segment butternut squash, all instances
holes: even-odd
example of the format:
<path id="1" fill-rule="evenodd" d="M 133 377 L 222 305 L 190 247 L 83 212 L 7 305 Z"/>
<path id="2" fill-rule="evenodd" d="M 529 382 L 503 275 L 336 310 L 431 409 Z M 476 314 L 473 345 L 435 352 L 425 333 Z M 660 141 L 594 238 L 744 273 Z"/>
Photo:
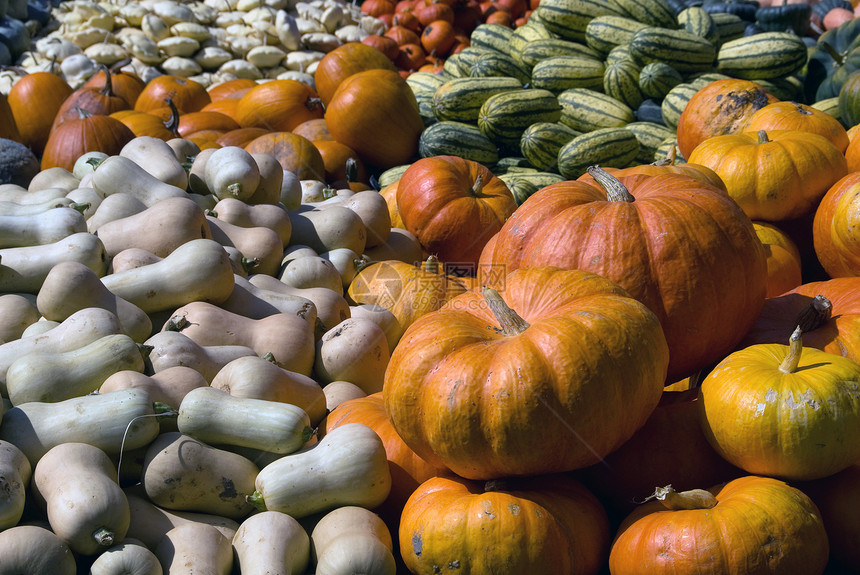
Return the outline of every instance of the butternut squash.
<path id="1" fill-rule="evenodd" d="M 103 194 L 91 187 L 79 187 L 66 194 L 65 199 L 73 202 L 67 206 L 81 212 L 85 219 L 89 219 L 95 212 L 101 203 L 106 198 Z"/>
<path id="2" fill-rule="evenodd" d="M 148 251 L 140 248 L 127 248 L 114 256 L 111 260 L 108 270 L 108 274 L 117 273 L 155 263 L 163 259 Z"/>
<path id="3" fill-rule="evenodd" d="M 72 442 L 89 443 L 111 456 L 118 454 L 121 448 L 129 450 L 149 444 L 158 435 L 159 427 L 152 402 L 145 390 L 127 389 L 104 394 L 85 396 L 54 403 L 31 402 L 14 406 L 5 413 L 0 431 L 0 439 L 15 444 L 34 466 L 48 450 L 60 444 Z"/>
<path id="4" fill-rule="evenodd" d="M 251 155 L 257 164 L 260 175 L 260 179 L 257 188 L 253 194 L 246 200 L 249 205 L 272 205 L 277 206 L 280 201 L 280 197 L 282 188 L 285 171 L 278 160 L 271 154 L 265 153 L 252 153 Z"/>
<path id="5" fill-rule="evenodd" d="M 283 283 L 299 289 L 318 288 L 327 289 L 339 294 L 343 293 L 343 281 L 339 272 L 332 262 L 319 256 L 307 256 L 290 259 L 278 277 Z"/>
<path id="6" fill-rule="evenodd" d="M 80 180 L 69 171 L 61 167 L 53 167 L 39 172 L 30 182 L 27 188 L 27 192 L 36 192 L 43 189 L 52 188 L 60 188 L 64 189 L 68 192 L 78 187 Z"/>
<path id="7" fill-rule="evenodd" d="M 177 425 L 179 431 L 210 445 L 233 445 L 282 454 L 294 453 L 307 442 L 313 433 L 307 413 L 298 406 L 286 403 L 249 398 L 240 398 L 213 387 L 202 387 L 191 391 L 184 397 L 179 409 Z"/>
<path id="8" fill-rule="evenodd" d="M 210 446 L 188 435 L 177 432 L 161 433 L 149 446 L 144 461 L 141 481 L 148 497 L 153 503 L 166 509 L 198 512 L 224 516 L 236 520 L 246 517 L 254 508 L 245 500 L 254 490 L 254 480 L 259 470 L 255 464 L 242 456 Z"/>
<path id="9" fill-rule="evenodd" d="M 205 176 L 206 164 L 209 158 L 218 148 L 207 148 L 194 156 L 188 175 L 188 191 L 192 193 L 204 196 L 211 195 L 211 191 L 206 183 Z"/>
<path id="10" fill-rule="evenodd" d="M 255 273 L 273 275 L 277 273 L 283 253 L 283 242 L 275 231 L 269 228 L 260 226 L 254 227 L 241 227 L 211 216 L 206 216 L 213 239 L 224 246 L 232 246 L 238 249 L 244 257 L 254 262 Z"/>
<path id="11" fill-rule="evenodd" d="M 250 283 L 260 288 L 291 295 L 295 295 L 306 298 L 315 304 L 317 311 L 317 325 L 314 336 L 319 337 L 327 330 L 349 317 L 350 312 L 349 305 L 343 295 L 331 290 L 323 288 L 294 288 L 274 277 L 261 274 L 252 274 L 247 278 Z"/>
<path id="12" fill-rule="evenodd" d="M 389 350 L 393 350 L 401 338 L 404 331 L 403 327 L 394 314 L 388 309 L 376 304 L 358 304 L 360 305 L 350 306 L 350 317 L 355 318 L 365 318 L 369 319 L 375 323 L 382 329 L 385 334 Z"/>
<path id="13" fill-rule="evenodd" d="M 180 163 L 185 164 L 195 157 L 202 153 L 201 149 L 193 141 L 178 137 L 168 140 L 166 142 L 171 149 L 173 149 L 175 156 Z"/>
<path id="14" fill-rule="evenodd" d="M 298 521 L 289 515 L 275 511 L 264 511 L 251 516 L 242 522 L 232 541 L 233 550 L 241 573 L 266 573 L 288 575 L 304 575 L 310 560 L 310 538 Z"/>
<path id="15" fill-rule="evenodd" d="M 87 232 L 86 220 L 79 211 L 69 207 L 59 207 L 31 215 L 10 215 L 0 212 L 0 248 L 22 247 L 49 244 L 59 241 L 74 233 Z"/>
<path id="16" fill-rule="evenodd" d="M 40 526 L 32 525 L 20 525 L 0 532 L 0 549 L 4 549 L 0 556 L 0 573 L 12 575 L 17 574 L 35 574 L 50 573 L 54 575 L 76 575 L 77 567 L 75 556 L 66 544 L 50 530 Z"/>
<path id="17" fill-rule="evenodd" d="M 232 291 L 234 274 L 227 255 L 222 246 L 213 240 L 200 238 L 184 243 L 158 262 L 138 268 L 112 273 L 102 278 L 104 285 L 112 292 L 138 306 L 147 314 L 178 307 L 193 301 L 208 301 L 218 303 L 227 299 Z"/>
<path id="18" fill-rule="evenodd" d="M 211 387 L 225 392 L 236 398 L 244 398 L 289 404 L 299 407 L 308 415 L 311 425 L 316 426 L 326 414 L 326 405 L 324 393 L 316 381 L 305 375 L 285 369 L 264 358 L 253 356 L 236 358 L 224 366 L 214 377 L 211 382 Z"/>
<path id="19" fill-rule="evenodd" d="M 361 218 L 352 210 L 342 205 L 334 205 L 323 209 L 313 209 L 301 208 L 290 213 L 292 228 L 291 243 L 306 245 L 321 253 L 337 248 L 348 248 L 357 253 L 363 253 L 366 247 L 367 231 Z"/>
<path id="20" fill-rule="evenodd" d="M 347 248 L 337 248 L 327 252 L 323 252 L 320 257 L 332 263 L 340 275 L 342 286 L 342 290 L 345 292 L 355 276 L 368 262 L 364 256 L 353 251 Z"/>
<path id="21" fill-rule="evenodd" d="M 8 216 L 29 216 L 43 213 L 51 209 L 62 207 L 69 207 L 76 201 L 67 195 L 59 198 L 50 199 L 42 203 L 22 203 L 12 200 L 0 200 L 0 214 Z"/>
<path id="22" fill-rule="evenodd" d="M 188 196 L 165 199 L 138 213 L 105 223 L 97 229 L 98 237 L 102 240 L 107 254 L 111 258 L 121 251 L 132 247 L 144 249 L 160 257 L 165 257 L 181 245 L 195 239 L 213 239 L 204 211 Z"/>
<path id="23" fill-rule="evenodd" d="M 316 575 L 352 575 L 358 573 L 369 575 L 395 575 L 396 569 L 391 534 L 385 523 L 379 516 L 365 508 L 354 506 L 344 506 L 329 512 L 316 524 L 311 535 L 316 565 Z"/>
<path id="24" fill-rule="evenodd" d="M 252 320 L 225 310 L 207 302 L 194 301 L 177 309 L 173 315 L 183 321 L 182 333 L 201 345 L 243 345 L 251 348 L 259 355 L 272 354 L 276 363 L 283 368 L 309 376 L 313 365 L 314 345 L 313 329 L 303 319 L 291 314 L 277 313 L 258 320 Z"/>
<path id="25" fill-rule="evenodd" d="M 257 287 L 244 277 L 238 275 L 234 276 L 234 288 L 229 298 L 218 306 L 224 309 L 251 319 L 260 319 L 276 313 L 285 313 L 297 315 L 306 321 L 312 328 L 316 325 L 317 312 L 316 307 L 312 301 L 304 297 L 278 292 Z"/>
<path id="26" fill-rule="evenodd" d="M 135 196 L 149 208 L 159 201 L 171 197 L 183 197 L 187 195 L 185 189 L 165 183 L 142 168 L 134 160 L 117 155 L 108 158 L 99 165 L 92 176 L 92 186 L 106 195 L 117 193 L 125 193 Z"/>
<path id="27" fill-rule="evenodd" d="M 137 388 L 146 391 L 153 401 L 178 409 L 184 397 L 192 390 L 209 385 L 203 375 L 190 367 L 178 365 L 158 372 L 150 376 L 136 371 L 128 370 L 119 371 L 107 377 L 98 389 L 98 393 L 107 393 L 123 389 Z"/>
<path id="28" fill-rule="evenodd" d="M 280 511 L 298 519 L 316 513 L 347 505 L 354 505 L 372 508 L 382 503 L 390 491 L 391 479 L 383 443 L 373 430 L 361 423 L 350 423 L 336 428 L 310 449 L 283 457 L 263 468 L 256 477 L 254 493 L 247 499 L 259 509 Z"/>
<path id="29" fill-rule="evenodd" d="M 324 334 L 316 344 L 317 349 L 314 366 L 314 374 L 323 383 L 339 380 L 348 381 L 355 384 L 369 395 L 382 390 L 383 378 L 389 359 L 388 343 L 384 332 L 376 323 L 366 318 L 348 318 Z"/>
<path id="30" fill-rule="evenodd" d="M 295 210 L 300 207 L 302 200 L 302 187 L 301 182 L 295 172 L 284 170 L 282 183 L 280 193 L 280 202 L 283 207 L 288 210 Z"/>
<path id="31" fill-rule="evenodd" d="M 62 239 L 52 243 L 32 246 L 0 249 L 0 292 L 9 293 L 15 292 L 37 294 L 52 266 L 64 261 L 76 261 L 84 264 L 100 276 L 104 276 L 107 269 L 108 259 L 103 245 L 100 239 L 94 235 L 86 232 L 70 234 Z"/>
<path id="32" fill-rule="evenodd" d="M 30 481 L 32 469 L 29 461 L 21 450 L 11 443 L 0 440 L 0 531 L 16 526 L 23 515 L 26 501 L 26 491 Z"/>
<path id="33" fill-rule="evenodd" d="M 49 271 L 36 297 L 36 306 L 43 317 L 49 320 L 62 322 L 76 312 L 88 308 L 102 308 L 115 314 L 123 332 L 137 342 L 142 342 L 152 334 L 152 323 L 148 315 L 137 306 L 116 295 L 106 288 L 98 275 L 85 265 L 78 262 L 69 261 L 58 263 Z"/>
<path id="34" fill-rule="evenodd" d="M 27 326 L 38 321 L 41 315 L 33 300 L 20 294 L 11 294 L 0 294 L 0 345 L 20 338 Z"/>
<path id="35" fill-rule="evenodd" d="M 89 575 L 163 575 L 163 570 L 157 556 L 139 541 L 132 538 L 126 537 L 120 544 L 110 547 L 97 557 L 90 567 Z"/>
<path id="36" fill-rule="evenodd" d="M 119 152 L 120 156 L 130 159 L 159 180 L 183 190 L 188 187 L 188 175 L 181 162 L 177 158 L 175 151 L 163 140 L 149 136 L 138 136 L 127 143 Z"/>
<path id="37" fill-rule="evenodd" d="M 268 228 L 276 232 L 282 243 L 282 248 L 289 243 L 292 229 L 291 223 L 288 213 L 282 207 L 268 203 L 254 205 L 232 198 L 224 198 L 216 203 L 212 210 L 215 214 L 210 214 L 219 220 L 241 227 L 247 228 L 262 227 Z"/>
<path id="38" fill-rule="evenodd" d="M 231 541 L 211 525 L 196 523 L 188 523 L 176 527 L 167 532 L 155 549 L 155 553 L 161 563 L 163 571 L 171 575 L 229 575 L 232 569 L 233 557 Z"/>
<path id="39" fill-rule="evenodd" d="M 330 412 L 343 402 L 349 400 L 367 396 L 367 394 L 359 387 L 351 382 L 341 381 L 334 381 L 327 384 L 322 388 L 325 396 L 327 412 Z"/>
<path id="40" fill-rule="evenodd" d="M 190 368 L 198 372 L 207 382 L 211 382 L 216 375 L 225 365 L 238 358 L 248 356 L 257 357 L 255 351 L 246 345 L 201 345 L 182 333 L 175 331 L 164 331 L 154 334 L 144 343 L 153 348 L 150 352 L 148 359 L 148 371 L 157 374 L 170 368 L 181 366 Z"/>
<path id="41" fill-rule="evenodd" d="M 204 177 L 208 190 L 219 199 L 230 197 L 245 201 L 254 195 L 260 182 L 260 173 L 258 164 L 249 152 L 237 146 L 226 146 L 215 151 L 208 159 L 206 163 Z"/>
<path id="42" fill-rule="evenodd" d="M 376 190 L 364 190 L 342 199 L 343 206 L 349 208 L 357 214 L 364 224 L 367 232 L 366 243 L 366 248 L 371 248 L 385 243 L 388 239 L 392 225 L 387 203 L 383 197 Z"/>
<path id="43" fill-rule="evenodd" d="M 397 260 L 412 264 L 426 260 L 427 256 L 417 239 L 412 233 L 407 230 L 400 228 L 391 228 L 390 234 L 386 242 L 365 250 L 364 255 L 371 261 Z"/>
<path id="44" fill-rule="evenodd" d="M 144 357 L 147 352 L 126 334 L 113 334 L 105 336 L 74 350 L 58 353 L 32 352 L 21 356 L 9 366 L 6 376 L 8 396 L 13 405 L 31 402 L 57 402 L 89 394 L 97 389 L 109 375 L 126 369 L 142 372 L 144 368 Z"/>
<path id="45" fill-rule="evenodd" d="M 114 193 L 106 196 L 99 204 L 92 215 L 87 220 L 87 231 L 95 234 L 105 224 L 137 214 L 147 209 L 147 205 L 136 196 L 128 193 Z"/>
<path id="46" fill-rule="evenodd" d="M 75 552 L 84 555 L 93 555 L 123 540 L 129 527 L 130 515 L 127 501 L 124 493 L 117 483 L 117 472 L 109 458 L 101 449 L 85 443 L 68 442 L 56 446 L 47 451 L 34 468 L 33 477 L 34 494 L 45 502 L 48 518 L 52 531 Z"/>

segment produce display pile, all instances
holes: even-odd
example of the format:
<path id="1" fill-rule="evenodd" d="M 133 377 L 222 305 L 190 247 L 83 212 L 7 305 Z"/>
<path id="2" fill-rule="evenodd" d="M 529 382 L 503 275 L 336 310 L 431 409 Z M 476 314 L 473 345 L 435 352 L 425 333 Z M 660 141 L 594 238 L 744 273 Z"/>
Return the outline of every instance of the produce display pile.
<path id="1" fill-rule="evenodd" d="M 831 575 L 860 572 L 860 25 L 849 1 L 659 0 L 192 0 L 91 1 L 0 0 L 0 573 L 390 575 L 455 573 L 564 575 L 725 574 Z"/>

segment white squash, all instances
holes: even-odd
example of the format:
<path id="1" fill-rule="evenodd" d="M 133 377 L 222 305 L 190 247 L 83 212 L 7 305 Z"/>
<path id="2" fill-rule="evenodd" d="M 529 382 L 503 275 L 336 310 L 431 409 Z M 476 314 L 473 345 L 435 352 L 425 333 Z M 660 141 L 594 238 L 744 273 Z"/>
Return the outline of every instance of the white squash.
<path id="1" fill-rule="evenodd" d="M 30 480 L 32 468 L 24 453 L 13 444 L 6 441 L 0 441 L 0 531 L 16 526 L 23 515 L 26 501 L 26 493 Z"/>
<path id="2" fill-rule="evenodd" d="M 213 195 L 220 199 L 230 197 L 245 201 L 252 197 L 260 184 L 260 173 L 258 164 L 251 154 L 242 148 L 235 146 L 227 146 L 218 149 L 207 159 L 204 176 L 207 187 Z"/>
<path id="3" fill-rule="evenodd" d="M 175 331 L 162 331 L 152 336 L 144 343 L 153 348 L 150 352 L 148 359 L 152 370 L 155 374 L 176 366 L 183 366 L 191 368 L 200 373 L 207 382 L 211 382 L 216 375 L 225 365 L 238 358 L 248 356 L 257 357 L 255 351 L 246 345 L 201 345 L 182 333 Z"/>
<path id="4" fill-rule="evenodd" d="M 44 527 L 33 525 L 20 525 L 0 532 L 0 547 L 3 551 L 0 555 L 0 574 L 31 574 L 76 575 L 77 569 L 75 556 L 66 544 L 52 532 Z"/>
<path id="5" fill-rule="evenodd" d="M 314 372 L 321 382 L 326 383 L 337 380 L 350 381 L 369 394 L 381 391 L 385 372 L 389 359 L 389 350 L 386 336 L 381 327 L 368 318 L 348 318 L 324 334 L 317 343 L 317 352 L 315 357 Z"/>
<path id="6" fill-rule="evenodd" d="M 214 527 L 206 524 L 188 523 L 176 527 L 167 532 L 156 548 L 155 553 L 159 560 L 165 573 L 172 575 L 229 575 L 233 564 L 232 542 Z"/>
<path id="7" fill-rule="evenodd" d="M 48 244 L 23 247 L 0 249 L 0 292 L 11 293 L 16 292 L 36 294 L 53 266 L 64 261 L 76 261 L 84 264 L 100 276 L 105 275 L 108 261 L 103 244 L 99 238 L 87 232 L 81 232 L 69 235 L 62 239 Z"/>
<path id="8" fill-rule="evenodd" d="M 59 207 L 39 213 L 28 215 L 10 215 L 0 212 L 0 248 L 22 247 L 48 244 L 60 241 L 70 235 L 87 231 L 86 220 L 79 210 L 68 207 Z"/>
<path id="9" fill-rule="evenodd" d="M 139 541 L 131 538 L 127 537 L 119 544 L 110 547 L 97 557 L 90 567 L 89 575 L 163 575 L 163 570 L 157 556 Z"/>
<path id="10" fill-rule="evenodd" d="M 298 521 L 289 515 L 275 511 L 264 511 L 245 519 L 241 524 L 232 541 L 234 551 L 240 571 L 244 573 L 267 573 L 287 575 L 304 575 L 310 559 L 310 538 Z"/>
<path id="11" fill-rule="evenodd" d="M 396 569 L 391 535 L 384 521 L 373 512 L 361 507 L 345 506 L 329 512 L 317 523 L 311 534 L 316 564 L 316 575 L 352 575 L 359 573 L 366 575 L 395 575 Z"/>

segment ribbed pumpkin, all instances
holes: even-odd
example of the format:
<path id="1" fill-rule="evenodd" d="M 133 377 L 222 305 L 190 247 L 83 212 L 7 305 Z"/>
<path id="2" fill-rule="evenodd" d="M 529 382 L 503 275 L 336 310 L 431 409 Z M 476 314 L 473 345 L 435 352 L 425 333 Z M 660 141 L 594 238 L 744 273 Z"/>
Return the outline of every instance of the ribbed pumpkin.
<path id="1" fill-rule="evenodd" d="M 712 137 L 695 148 L 688 158 L 689 162 L 702 164 L 711 168 L 722 178 L 731 196 L 751 219 L 773 222 L 799 218 L 813 211 L 828 189 L 848 172 L 845 157 L 831 141 L 821 135 L 793 130 L 758 131 Z"/>
<path id="2" fill-rule="evenodd" d="M 299 180 L 310 179 L 324 181 L 325 175 L 325 166 L 321 155 L 313 143 L 302 137 L 288 132 L 269 132 L 254 139 L 243 147 L 250 153 L 264 153 L 273 155 L 285 170 L 295 173 Z"/>
<path id="3" fill-rule="evenodd" d="M 573 180 L 547 186 L 529 197 L 507 221 L 500 232 L 487 244 L 479 263 L 479 272 L 496 268 L 511 270 L 538 265 L 587 270 L 614 281 L 659 316 L 670 350 L 669 381 L 674 381 L 716 362 L 732 350 L 758 315 L 764 302 L 767 278 L 765 253 L 750 221 L 724 191 L 692 178 L 677 174 L 623 176 L 619 181 L 600 170 L 593 170 L 602 180 L 600 187 Z M 495 285 L 491 277 L 486 279 L 487 285 Z"/>
<path id="4" fill-rule="evenodd" d="M 291 130 L 295 134 L 300 135 L 312 141 L 326 140 L 331 141 L 335 141 L 329 132 L 328 127 L 324 118 L 315 118 L 301 123 Z"/>
<path id="5" fill-rule="evenodd" d="M 244 147 L 256 138 L 268 133 L 268 131 L 262 128 L 240 128 L 226 132 L 215 141 L 222 147 L 231 146 Z"/>
<path id="6" fill-rule="evenodd" d="M 768 279 L 766 297 L 776 297 L 802 284 L 802 264 L 800 252 L 792 239 L 775 225 L 764 222 L 752 222 L 757 236 L 765 248 L 767 260 Z"/>
<path id="7" fill-rule="evenodd" d="M 86 152 L 100 151 L 110 155 L 117 155 L 125 145 L 135 137 L 134 133 L 118 119 L 105 115 L 90 115 L 81 110 L 79 119 L 69 119 L 53 130 L 46 144 L 41 161 L 42 170 L 54 167 L 61 167 L 71 172 L 77 159 Z"/>
<path id="8" fill-rule="evenodd" d="M 398 210 L 406 228 L 417 237 L 425 251 L 438 256 L 444 262 L 456 262 L 475 266 L 488 240 L 501 229 L 505 221 L 517 207 L 513 195 L 504 183 L 481 163 L 454 156 L 435 156 L 420 159 L 409 166 L 400 178 L 396 198 Z"/>
<path id="9" fill-rule="evenodd" d="M 68 119 L 75 119 L 79 117 L 78 109 L 84 110 L 93 115 L 109 115 L 115 112 L 132 108 L 126 100 L 113 91 L 111 76 L 108 72 L 107 79 L 100 88 L 83 86 L 72 93 L 63 103 L 54 119 L 52 130 Z"/>
<path id="10" fill-rule="evenodd" d="M 438 477 L 427 480 L 410 497 L 402 513 L 399 534 L 401 555 L 406 566 L 414 575 L 434 575 L 445 572 L 485 575 L 525 573 L 548 575 L 596 575 L 605 563 L 609 540 L 609 524 L 606 513 L 595 496 L 573 479 L 559 475 L 482 483 L 453 477 Z"/>
<path id="11" fill-rule="evenodd" d="M 225 98 L 220 100 L 211 102 L 205 105 L 200 111 L 203 112 L 217 112 L 232 118 L 238 125 L 237 116 L 237 111 L 240 98 Z"/>
<path id="12" fill-rule="evenodd" d="M 146 112 L 141 112 L 133 110 L 123 110 L 110 115 L 119 120 L 124 124 L 137 136 L 147 136 L 156 137 L 165 141 L 178 137 L 179 135 L 177 131 L 179 118 L 178 114 L 170 118 L 167 122 L 160 117 Z"/>
<path id="13" fill-rule="evenodd" d="M 847 358 L 803 346 L 801 330 L 799 326 L 790 337 L 790 344 L 759 344 L 731 353 L 701 383 L 699 399 L 702 427 L 709 442 L 728 461 L 750 473 L 778 477 L 788 480 L 812 480 L 834 474 L 860 460 L 860 442 L 855 441 L 860 434 L 860 364 Z"/>
<path id="14" fill-rule="evenodd" d="M 366 164 L 383 169 L 406 163 L 416 155 L 419 137 L 425 126 L 419 113 L 416 99 L 410 87 L 398 73 L 391 70 L 377 69 L 357 73 L 350 76 L 340 84 L 326 107 L 325 118 L 329 130 L 334 139 L 354 149 Z"/>
<path id="15" fill-rule="evenodd" d="M 385 376 L 383 392 L 387 413 L 404 441 L 423 458 L 473 480 L 567 471 L 592 465 L 626 441 L 644 423 L 659 401 L 668 362 L 668 351 L 657 317 L 615 284 L 592 273 L 547 267 L 533 267 L 516 271 L 504 278 L 504 291 L 467 292 L 450 300 L 446 305 L 417 319 L 406 331 L 392 354 Z"/>
<path id="16" fill-rule="evenodd" d="M 710 83 L 698 91 L 691 97 L 680 116 L 677 129 L 678 147 L 683 157 L 689 160 L 692 152 L 700 143 L 713 136 L 738 133 L 742 131 L 754 112 L 779 100 L 767 93 L 761 85 L 753 81 L 737 79 L 722 79 Z"/>
<path id="17" fill-rule="evenodd" d="M 287 132 L 306 120 L 323 117 L 323 107 L 315 90 L 303 82 L 289 79 L 282 79 L 262 83 L 248 91 L 239 101 L 236 111 L 236 119 L 241 127 L 259 127 L 274 131 Z"/>
<path id="18" fill-rule="evenodd" d="M 134 107 L 135 110 L 148 112 L 165 106 L 165 98 L 171 98 L 178 110 L 182 113 L 198 111 L 212 100 L 204 86 L 192 79 L 173 75 L 161 75 L 150 80 L 138 97 Z"/>
<path id="19" fill-rule="evenodd" d="M 65 100 L 74 90 L 66 81 L 54 74 L 47 72 L 36 72 L 22 76 L 13 86 L 8 93 L 8 100 L 20 137 L 20 142 L 29 147 L 38 156 L 42 154 L 49 137 L 54 118 Z"/>
<path id="20" fill-rule="evenodd" d="M 110 81 L 111 85 L 111 91 L 122 98 L 128 103 L 129 107 L 134 107 L 136 101 L 146 84 L 135 74 L 119 70 L 111 69 L 105 67 L 92 76 L 82 87 L 102 90 Z"/>
<path id="21" fill-rule="evenodd" d="M 841 179 L 830 188 L 819 203 L 815 213 L 813 228 L 814 249 L 819 261 L 831 278 L 853 276 L 860 276 L 860 172 L 852 172 Z"/>
<path id="22" fill-rule="evenodd" d="M 338 142 L 331 140 L 320 140 L 312 142 L 322 156 L 325 167 L 325 181 L 330 184 L 338 183 L 340 184 L 348 182 L 347 166 L 347 160 L 352 160 L 355 164 L 355 173 L 352 174 L 356 182 L 367 182 L 367 172 L 356 152 L 347 146 Z"/>
<path id="23" fill-rule="evenodd" d="M 623 520 L 613 541 L 609 559 L 609 570 L 612 575 L 657 575 L 744 574 L 817 575 L 823 573 L 827 563 L 828 541 L 820 513 L 809 497 L 799 490 L 773 478 L 746 476 L 707 490 L 698 489 L 678 493 L 671 488 L 660 488 L 654 493 L 657 499 L 640 506 Z"/>
<path id="24" fill-rule="evenodd" d="M 808 105 L 796 102 L 779 101 L 769 104 L 755 112 L 749 119 L 744 131 L 758 132 L 760 130 L 795 130 L 819 134 L 830 140 L 843 154 L 848 147 L 849 139 L 845 127 L 832 115 Z"/>
<path id="25" fill-rule="evenodd" d="M 211 101 L 214 102 L 226 99 L 236 99 L 240 98 L 251 89 L 259 85 L 254 80 L 247 78 L 235 78 L 214 85 L 207 88 Z"/>
<path id="26" fill-rule="evenodd" d="M 804 345 L 853 359 L 860 363 L 860 277 L 850 277 L 803 284 L 781 296 L 767 299 L 760 314 L 741 343 L 740 347 L 763 343 L 786 343 L 797 324 L 803 326 Z"/>
<path id="27" fill-rule="evenodd" d="M 327 53 L 318 63 L 314 73 L 314 84 L 323 103 L 327 106 L 339 85 L 350 76 L 356 73 L 373 69 L 382 69 L 392 71 L 396 71 L 394 64 L 385 54 L 373 47 L 359 42 L 351 42 L 342 45 Z"/>

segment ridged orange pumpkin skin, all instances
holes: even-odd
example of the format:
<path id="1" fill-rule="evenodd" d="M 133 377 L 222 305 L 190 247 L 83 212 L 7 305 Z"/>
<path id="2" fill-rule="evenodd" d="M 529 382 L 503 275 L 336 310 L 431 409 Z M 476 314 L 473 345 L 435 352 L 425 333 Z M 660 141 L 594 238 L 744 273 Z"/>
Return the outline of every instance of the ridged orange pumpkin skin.
<path id="1" fill-rule="evenodd" d="M 366 164 L 384 169 L 409 162 L 417 153 L 418 139 L 424 128 L 424 123 L 420 116 L 416 99 L 410 87 L 396 71 L 376 69 L 357 73 L 350 76 L 339 85 L 327 107 L 324 115 L 329 131 L 333 138 L 355 150 Z"/>
<path id="2" fill-rule="evenodd" d="M 96 115 L 75 119 L 67 120 L 62 124 L 52 131 L 45 148 L 41 161 L 42 170 L 54 167 L 62 167 L 69 171 L 73 170 L 76 160 L 85 153 L 91 151 L 100 151 L 110 155 L 117 155 L 125 145 L 135 137 L 134 133 L 118 119 L 104 115 Z"/>
<path id="3" fill-rule="evenodd" d="M 609 538 L 609 525 L 606 513 L 597 499 L 576 481 L 560 474 L 519 480 L 494 486 L 452 477 L 435 477 L 423 483 L 409 499 L 402 514 L 399 535 L 401 554 L 406 565 L 414 575 L 430 575 L 446 571 L 484 575 L 524 573 L 547 575 L 596 575 L 605 562 Z"/>
<path id="4" fill-rule="evenodd" d="M 320 60 L 314 74 L 314 83 L 318 93 L 324 104 L 328 105 L 340 84 L 350 76 L 356 73 L 373 69 L 397 70 L 391 60 L 377 48 L 361 43 L 352 42 L 344 44 L 329 52 Z"/>
<path id="5" fill-rule="evenodd" d="M 272 154 L 278 161 L 284 170 L 294 172 L 300 180 L 309 179 L 324 181 L 325 177 L 325 167 L 322 157 L 316 147 L 307 139 L 288 132 L 269 132 L 252 140 L 244 146 L 245 150 L 253 154 L 257 153 Z"/>
<path id="6" fill-rule="evenodd" d="M 591 271 L 615 282 L 659 316 L 670 350 L 669 381 L 675 381 L 718 361 L 733 349 L 760 312 L 765 299 L 767 276 L 765 251 L 748 218 L 723 191 L 697 180 L 674 173 L 653 176 L 637 175 L 619 178 L 633 196 L 635 201 L 608 201 L 605 189 L 582 182 L 560 182 L 537 191 L 516 210 L 481 255 L 479 270 L 501 266 L 509 272 L 523 267 L 546 265 Z"/>
<path id="7" fill-rule="evenodd" d="M 638 507 L 621 523 L 610 552 L 609 569 L 612 575 L 804 575 L 822 574 L 827 563 L 828 542 L 819 511 L 803 492 L 778 480 L 766 477 L 746 476 L 734 480 L 722 487 L 709 489 L 719 502 L 711 509 L 667 510 L 660 501 L 651 501 Z"/>
<path id="8" fill-rule="evenodd" d="M 819 261 L 831 278 L 854 276 L 860 276 L 860 172 L 852 172 L 835 183 L 826 193 L 817 207 L 813 223 L 813 239 L 815 252 Z"/>
<path id="9" fill-rule="evenodd" d="M 802 282 L 802 264 L 800 252 L 792 239 L 784 232 L 774 225 L 766 222 L 753 222 L 757 237 L 765 247 L 767 258 L 768 279 L 766 296 L 769 298 L 778 296 L 799 286 Z"/>
<path id="10" fill-rule="evenodd" d="M 165 99 L 171 98 L 175 106 L 181 113 L 185 113 L 198 111 L 211 101 L 209 94 L 203 85 L 193 80 L 173 75 L 162 75 L 150 80 L 139 95 L 134 106 L 135 110 L 147 112 L 166 106 Z"/>
<path id="11" fill-rule="evenodd" d="M 20 142 L 29 147 L 38 156 L 42 154 L 50 133 L 53 121 L 62 104 L 74 90 L 66 81 L 54 74 L 47 72 L 35 72 L 24 76 L 13 85 L 8 94 L 8 100 L 20 137 Z"/>
<path id="12" fill-rule="evenodd" d="M 476 264 L 487 241 L 502 228 L 505 221 L 516 209 L 516 203 L 508 187 L 483 164 L 454 156 L 435 156 L 421 159 L 409 166 L 400 178 L 396 198 L 398 210 L 407 230 L 414 234 L 427 252 L 436 255 L 444 262 L 459 262 L 472 265 Z"/>
<path id="13" fill-rule="evenodd" d="M 849 144 L 849 139 L 846 129 L 836 118 L 825 112 L 808 105 L 796 102 L 781 101 L 769 104 L 753 113 L 743 131 L 757 132 L 759 130 L 795 130 L 819 134 L 829 140 L 844 154 Z"/>
<path id="14" fill-rule="evenodd" d="M 591 465 L 626 441 L 642 425 L 660 400 L 669 353 L 657 317 L 612 282 L 588 272 L 534 266 L 507 275 L 501 296 L 530 326 L 520 333 L 502 328 L 480 293 L 473 291 L 457 296 L 440 309 L 420 317 L 408 328 L 394 350 L 385 375 L 383 394 L 388 415 L 403 440 L 421 457 L 471 480 L 569 471 Z"/>

